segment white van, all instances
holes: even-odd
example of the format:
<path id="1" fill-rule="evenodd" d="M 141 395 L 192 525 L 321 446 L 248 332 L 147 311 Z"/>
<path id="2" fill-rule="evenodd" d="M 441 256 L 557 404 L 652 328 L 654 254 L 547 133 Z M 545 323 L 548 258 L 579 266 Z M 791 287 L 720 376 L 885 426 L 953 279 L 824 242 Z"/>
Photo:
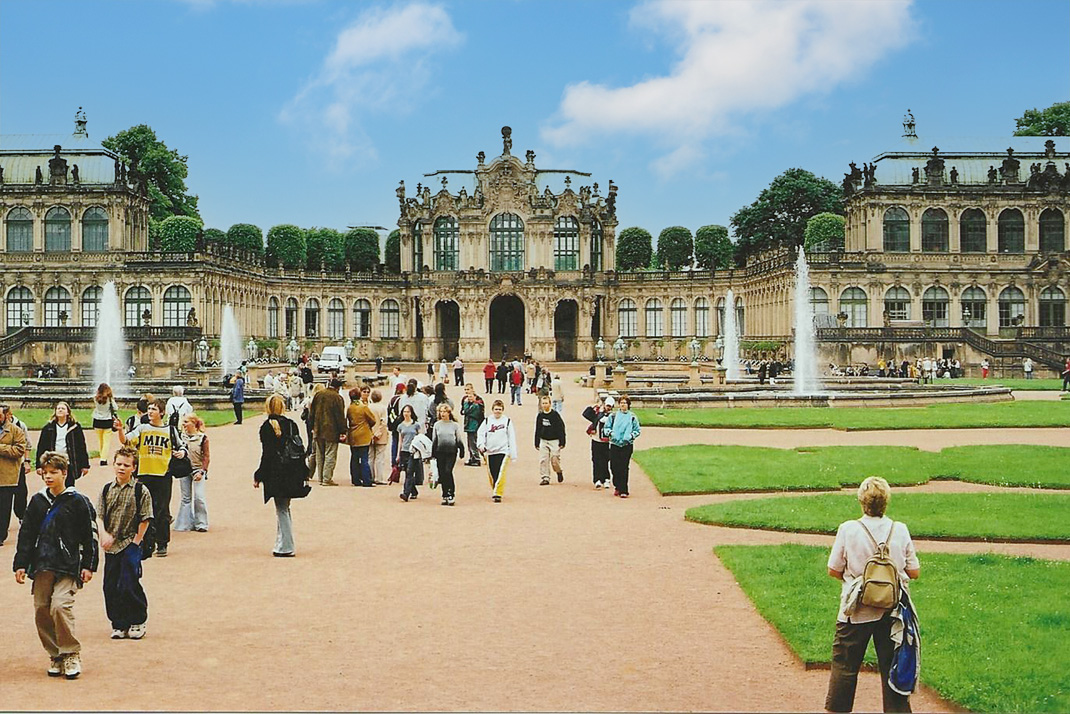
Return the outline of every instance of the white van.
<path id="1" fill-rule="evenodd" d="M 340 346 L 329 346 L 324 347 L 317 362 L 317 372 L 324 373 L 336 370 L 340 372 L 344 371 L 347 367 L 352 366 L 352 362 L 346 357 L 345 348 Z"/>

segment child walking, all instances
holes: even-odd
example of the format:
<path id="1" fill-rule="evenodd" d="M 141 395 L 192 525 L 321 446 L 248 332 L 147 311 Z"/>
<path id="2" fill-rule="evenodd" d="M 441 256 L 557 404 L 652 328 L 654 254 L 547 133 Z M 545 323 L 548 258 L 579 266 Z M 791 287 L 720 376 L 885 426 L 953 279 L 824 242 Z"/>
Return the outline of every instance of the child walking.
<path id="1" fill-rule="evenodd" d="M 502 400 L 495 400 L 492 406 L 492 415 L 485 420 L 477 433 L 477 445 L 481 453 L 487 458 L 488 474 L 492 491 L 492 500 L 497 503 L 501 502 L 504 492 L 506 468 L 510 460 L 515 460 L 517 455 L 516 435 L 511 420 L 504 415 L 505 407 Z"/>
<path id="2" fill-rule="evenodd" d="M 452 410 L 449 404 L 444 402 L 439 404 L 437 417 L 432 434 L 432 450 L 436 463 L 438 474 L 438 480 L 442 489 L 442 506 L 453 506 L 455 499 L 455 482 L 453 471 L 458 458 L 463 458 L 465 454 L 464 441 L 464 433 L 460 425 L 454 420 Z"/>
<path id="3" fill-rule="evenodd" d="M 67 457 L 56 452 L 46 452 L 40 457 L 38 470 L 46 486 L 30 499 L 20 530 L 13 568 L 16 582 L 23 585 L 28 575 L 33 581 L 32 592 L 34 597 L 35 619 L 39 637 L 50 658 L 48 676 L 76 679 L 81 673 L 80 644 L 74 634 L 73 604 L 75 595 L 82 585 L 91 580 L 99 562 L 95 511 L 89 499 L 71 487 L 65 486 L 68 468 Z"/>
<path id="4" fill-rule="evenodd" d="M 558 411 L 552 410 L 552 401 L 550 396 L 541 396 L 539 400 L 540 404 L 540 410 L 536 417 L 534 437 L 534 444 L 540 455 L 539 467 L 541 479 L 540 485 L 550 485 L 550 478 L 551 470 L 556 473 L 558 483 L 563 482 L 564 477 L 560 459 L 561 450 L 565 447 L 566 436 L 564 423 Z"/>

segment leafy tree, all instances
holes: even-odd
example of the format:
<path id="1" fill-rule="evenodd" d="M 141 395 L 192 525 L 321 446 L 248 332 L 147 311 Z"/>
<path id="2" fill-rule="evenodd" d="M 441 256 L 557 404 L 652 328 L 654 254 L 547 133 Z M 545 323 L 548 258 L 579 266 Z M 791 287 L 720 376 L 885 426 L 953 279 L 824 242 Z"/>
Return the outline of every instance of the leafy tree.
<path id="1" fill-rule="evenodd" d="M 257 226 L 250 224 L 239 223 L 231 226 L 226 233 L 226 244 L 236 248 L 253 251 L 262 254 L 264 250 L 264 239 L 262 230 Z"/>
<path id="2" fill-rule="evenodd" d="M 160 226 L 161 222 L 150 215 L 148 228 L 149 246 L 150 250 L 160 250 L 161 240 Z"/>
<path id="3" fill-rule="evenodd" d="M 1070 135 L 1070 102 L 1056 103 L 1044 110 L 1031 109 L 1025 111 L 1022 117 L 1015 120 L 1017 128 L 1013 135 L 1020 136 L 1065 136 Z"/>
<path id="4" fill-rule="evenodd" d="M 307 253 L 307 269 L 320 271 L 321 261 L 327 270 L 342 270 L 345 266 L 345 236 L 339 231 L 328 228 L 312 228 L 306 231 Z"/>
<path id="5" fill-rule="evenodd" d="M 144 176 L 147 180 L 150 203 L 150 215 L 158 221 L 172 215 L 199 217 L 197 196 L 189 194 L 185 181 L 188 175 L 187 156 L 183 156 L 160 140 L 149 126 L 141 124 L 118 133 L 102 141 L 102 145 L 118 154 L 134 175 Z"/>
<path id="6" fill-rule="evenodd" d="M 379 236 L 375 230 L 368 228 L 353 228 L 345 235 L 345 256 L 353 272 L 367 272 L 374 271 L 380 263 Z"/>
<path id="7" fill-rule="evenodd" d="M 198 237 L 202 230 L 202 222 L 197 218 L 186 216 L 170 216 L 159 223 L 160 246 L 163 251 L 172 252 L 191 252 L 195 250 Z"/>
<path id="8" fill-rule="evenodd" d="M 617 237 L 616 264 L 616 271 L 628 271 L 645 268 L 650 264 L 653 252 L 652 247 L 652 237 L 650 233 L 641 227 L 630 227 L 621 231 Z"/>
<path id="9" fill-rule="evenodd" d="M 389 273 L 399 274 L 401 270 L 400 239 L 400 230 L 394 229 L 388 236 L 385 245 L 385 270 Z"/>
<path id="10" fill-rule="evenodd" d="M 743 207 L 732 216 L 730 221 L 737 237 L 735 257 L 737 264 L 743 265 L 749 256 L 780 246 L 794 247 L 803 244 L 806 222 L 816 214 L 826 212 L 843 214 L 841 188 L 827 179 L 821 178 L 804 169 L 792 168 L 775 178 L 752 205 Z"/>
<path id="11" fill-rule="evenodd" d="M 694 242 L 691 232 L 688 228 L 680 226 L 672 226 L 662 230 L 658 237 L 657 250 L 658 265 L 670 270 L 678 270 L 685 267 L 691 267 L 694 259 Z"/>
<path id="12" fill-rule="evenodd" d="M 726 227 L 718 225 L 707 225 L 699 228 L 695 233 L 695 258 L 699 268 L 711 270 L 730 268 L 735 247 L 729 237 L 729 233 Z"/>
<path id="13" fill-rule="evenodd" d="M 208 243 L 222 244 L 226 242 L 226 233 L 220 229 L 214 228 L 208 228 L 210 229 L 205 229 L 203 233 L 205 242 Z"/>
<path id="14" fill-rule="evenodd" d="M 293 225 L 283 224 L 271 228 L 268 233 L 266 254 L 268 262 L 290 268 L 303 267 L 306 262 L 306 242 L 305 231 Z"/>
<path id="15" fill-rule="evenodd" d="M 842 249 L 844 245 L 845 233 L 845 218 L 837 213 L 819 213 L 808 220 L 804 234 L 804 247 L 807 252 L 815 249 L 824 250 Z"/>

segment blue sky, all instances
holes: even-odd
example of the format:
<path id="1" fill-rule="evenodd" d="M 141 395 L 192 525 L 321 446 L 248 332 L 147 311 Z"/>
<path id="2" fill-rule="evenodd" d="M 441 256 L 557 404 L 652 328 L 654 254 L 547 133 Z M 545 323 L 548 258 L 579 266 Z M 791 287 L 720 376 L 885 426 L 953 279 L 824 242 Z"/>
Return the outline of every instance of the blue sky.
<path id="1" fill-rule="evenodd" d="M 397 180 L 412 188 L 435 169 L 471 169 L 481 149 L 491 158 L 501 152 L 500 126 L 513 127 L 514 155 L 533 149 L 538 167 L 587 170 L 604 188 L 612 178 L 618 185 L 620 226 L 641 225 L 656 235 L 665 226 L 724 224 L 786 168 L 803 167 L 838 182 L 851 159 L 860 162 L 899 147 L 902 114 L 912 108 L 925 149 L 943 137 L 976 137 L 978 150 L 1003 150 L 1022 110 L 1070 99 L 1070 4 L 1062 0 L 1007 2 L 952 0 L 905 2 L 800 0 L 783 2 L 476 0 L 376 3 L 312 0 L 7 1 L 0 8 L 0 134 L 69 132 L 76 107 L 85 107 L 91 137 L 99 139 L 135 124 L 148 123 L 168 145 L 189 156 L 191 192 L 198 194 L 205 226 L 225 229 L 235 222 L 336 227 L 397 224 Z"/>

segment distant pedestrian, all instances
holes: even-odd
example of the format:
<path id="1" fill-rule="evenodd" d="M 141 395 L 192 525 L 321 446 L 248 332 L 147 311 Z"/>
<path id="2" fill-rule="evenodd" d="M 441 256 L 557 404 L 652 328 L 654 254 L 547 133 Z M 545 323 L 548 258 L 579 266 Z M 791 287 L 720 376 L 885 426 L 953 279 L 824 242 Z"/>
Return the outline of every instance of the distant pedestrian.
<path id="1" fill-rule="evenodd" d="M 334 474 L 339 444 L 346 442 L 347 426 L 344 400 L 338 392 L 342 385 L 341 380 L 333 379 L 327 388 L 315 394 L 309 406 L 309 423 L 314 443 L 316 477 L 321 485 L 329 486 L 338 485 L 334 480 Z"/>
<path id="2" fill-rule="evenodd" d="M 565 448 L 566 435 L 565 426 L 561 416 L 558 412 L 552 409 L 552 400 L 548 395 L 539 398 L 540 409 L 536 416 L 534 436 L 534 445 L 540 456 L 539 466 L 541 481 L 541 485 L 550 485 L 550 476 L 551 470 L 556 473 L 558 484 L 564 481 L 564 475 L 560 460 L 560 451 Z"/>
<path id="3" fill-rule="evenodd" d="M 466 384 L 465 389 L 465 395 L 461 402 L 461 412 L 463 427 L 467 439 L 468 457 L 465 465 L 472 466 L 480 466 L 479 456 L 477 444 L 477 432 L 485 417 L 485 403 L 476 393 L 473 384 Z"/>
<path id="4" fill-rule="evenodd" d="M 374 427 L 377 423 L 377 418 L 366 400 L 370 397 L 370 388 L 365 387 L 349 391 L 351 402 L 346 412 L 346 417 L 348 428 L 347 439 L 350 449 L 350 476 L 352 486 L 373 487 L 374 483 L 369 459 Z"/>
<path id="5" fill-rule="evenodd" d="M 517 459 L 517 446 L 515 429 L 510 419 L 504 415 L 505 407 L 501 400 L 495 400 L 492 406 L 492 414 L 480 426 L 477 436 L 477 445 L 487 462 L 493 502 L 501 502 L 504 492 L 507 468 L 510 461 Z"/>
<path id="6" fill-rule="evenodd" d="M 25 431 L 13 423 L 7 406 L 0 407 L 0 546 L 7 539 L 11 516 L 25 457 L 30 452 Z"/>
<path id="7" fill-rule="evenodd" d="M 300 445 L 300 434 L 297 424 L 283 415 L 285 404 L 279 396 L 273 394 L 264 404 L 268 417 L 261 426 L 259 433 L 262 449 L 261 461 L 254 475 L 254 489 L 263 486 L 264 503 L 273 498 L 278 522 L 273 556 L 278 557 L 295 557 L 295 547 L 290 507 L 292 499 L 306 497 L 309 491 L 307 482 L 309 475 L 303 456 L 295 453 L 290 444 L 296 439 L 296 444 Z M 338 447 L 335 441 L 335 453 Z"/>
<path id="8" fill-rule="evenodd" d="M 1023 370 L 1025 375 L 1025 379 L 1029 380 L 1033 380 L 1034 367 L 1034 363 L 1030 357 L 1025 357 L 1023 360 Z"/>
<path id="9" fill-rule="evenodd" d="M 100 383 L 97 388 L 93 401 L 92 424 L 97 437 L 100 465 L 106 465 L 108 461 L 110 441 L 114 422 L 118 415 L 118 407 L 114 399 L 112 388 L 106 383 Z"/>
<path id="10" fill-rule="evenodd" d="M 524 376 L 519 367 L 514 365 L 510 377 L 511 392 L 510 393 L 511 405 L 522 406 L 522 395 L 524 380 Z"/>
<path id="11" fill-rule="evenodd" d="M 512 370 L 508 363 L 503 359 L 496 369 L 496 378 L 498 385 L 498 394 L 505 394 L 507 384 L 509 380 Z"/>
<path id="12" fill-rule="evenodd" d="M 617 411 L 611 414 L 604 425 L 609 435 L 609 453 L 614 489 L 614 495 L 623 498 L 629 497 L 629 468 L 635 440 L 640 435 L 640 425 L 638 419 L 630 410 L 630 398 L 623 394 L 617 402 Z"/>
<path id="13" fill-rule="evenodd" d="M 76 480 L 90 472 L 90 463 L 83 429 L 76 420 L 68 403 L 61 401 L 56 404 L 52 417 L 42 430 L 38 442 L 38 455 L 37 468 L 41 467 L 40 456 L 46 452 L 59 452 L 67 458 L 69 470 L 65 486 L 74 486 Z"/>
<path id="14" fill-rule="evenodd" d="M 555 373 L 551 379 L 550 388 L 550 394 L 554 411 L 563 415 L 565 396 L 564 391 L 563 382 L 559 373 Z"/>
<path id="15" fill-rule="evenodd" d="M 235 424 L 240 425 L 242 421 L 245 397 L 245 380 L 240 371 L 235 377 L 233 386 L 231 392 L 231 400 L 233 407 L 236 421 Z"/>
<path id="16" fill-rule="evenodd" d="M 1062 386 L 1061 391 L 1066 391 L 1070 390 L 1070 356 L 1068 356 L 1065 361 L 1064 368 L 1061 373 L 1062 381 Z"/>
<path id="17" fill-rule="evenodd" d="M 208 512 L 206 502 L 206 491 L 210 457 L 209 441 L 204 429 L 205 423 L 197 414 L 191 413 L 183 418 L 178 434 L 179 444 L 186 451 L 192 467 L 192 473 L 177 479 L 180 487 L 180 506 L 174 522 L 174 530 L 204 532 L 208 531 Z"/>
<path id="18" fill-rule="evenodd" d="M 433 385 L 435 382 L 435 365 L 433 360 L 429 360 L 427 364 L 426 370 L 427 374 L 427 383 Z"/>
<path id="19" fill-rule="evenodd" d="M 591 438 L 592 477 L 595 489 L 608 489 L 610 482 L 609 453 L 609 436 L 605 429 L 605 423 L 614 408 L 614 401 L 612 397 L 600 395 L 593 405 L 587 407 L 582 415 L 589 423 L 587 433 Z"/>
<path id="20" fill-rule="evenodd" d="M 452 365 L 454 376 L 454 385 L 459 387 L 464 385 L 464 363 L 458 355 L 453 362 Z"/>
<path id="21" fill-rule="evenodd" d="M 439 364 L 438 371 L 438 383 L 445 383 L 449 380 L 447 379 L 448 371 L 448 365 L 446 359 L 442 358 Z"/>
<path id="22" fill-rule="evenodd" d="M 402 420 L 397 429 L 399 437 L 399 463 L 405 472 L 405 481 L 400 496 L 402 501 L 407 501 L 416 495 L 418 482 L 422 482 L 423 472 L 422 459 L 418 456 L 414 457 L 412 444 L 415 438 L 423 432 L 423 427 L 419 421 L 411 404 L 405 404 L 400 411 Z"/>
<path id="23" fill-rule="evenodd" d="M 487 363 L 483 366 L 483 372 L 485 383 L 485 394 L 492 394 L 497 369 L 496 366 L 492 360 L 488 359 Z"/>
<path id="24" fill-rule="evenodd" d="M 375 358 L 375 368 L 377 376 L 382 374 L 383 359 L 380 355 Z"/>

